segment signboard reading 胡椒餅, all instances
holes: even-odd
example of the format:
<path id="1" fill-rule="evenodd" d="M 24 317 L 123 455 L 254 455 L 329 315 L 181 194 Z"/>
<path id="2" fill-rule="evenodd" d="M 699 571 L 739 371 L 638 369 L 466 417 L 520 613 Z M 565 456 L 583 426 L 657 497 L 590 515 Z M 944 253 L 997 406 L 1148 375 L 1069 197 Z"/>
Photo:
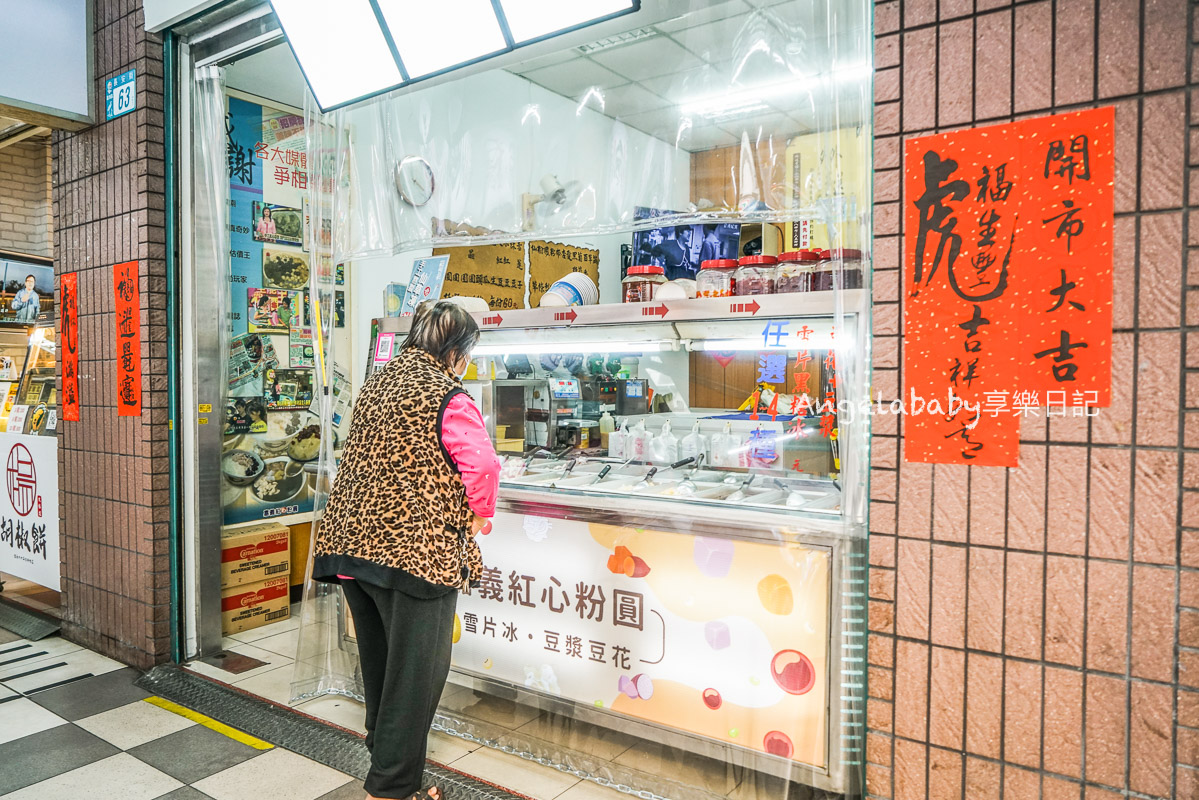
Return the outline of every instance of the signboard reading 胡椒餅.
<path id="1" fill-rule="evenodd" d="M 0 571 L 54 590 L 60 591 L 58 508 L 58 463 L 55 437 L 22 435 L 0 435 L 0 458 L 5 470 L 4 485 L 0 493 Z"/>
<path id="2" fill-rule="evenodd" d="M 905 150 L 904 317 L 905 461 L 1016 467 L 1021 416 L 1034 413 L 1088 415 L 1111 402 L 1114 110 L 1103 108 L 909 140 Z"/>

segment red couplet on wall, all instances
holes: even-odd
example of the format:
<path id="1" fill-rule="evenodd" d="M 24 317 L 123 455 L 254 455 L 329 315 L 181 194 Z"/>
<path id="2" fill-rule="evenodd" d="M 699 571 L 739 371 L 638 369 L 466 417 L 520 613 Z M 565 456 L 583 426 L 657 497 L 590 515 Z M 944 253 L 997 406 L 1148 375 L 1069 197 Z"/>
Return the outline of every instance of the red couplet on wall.
<path id="1" fill-rule="evenodd" d="M 141 416 L 142 392 L 140 325 L 140 309 L 138 275 L 138 262 L 132 261 L 114 265 L 114 286 L 116 317 L 117 401 L 119 416 Z"/>
<path id="2" fill-rule="evenodd" d="M 63 384 L 62 397 L 62 420 L 79 421 L 78 344 L 78 289 L 76 273 L 64 273 L 60 279 L 61 304 L 60 325 L 60 336 Z"/>
<path id="3" fill-rule="evenodd" d="M 1110 404 L 1114 149 L 1114 110 L 1103 108 L 909 140 L 905 149 L 904 318 L 905 460 L 921 462 L 1016 467 L 1020 420 L 1023 416 L 1084 415 Z"/>

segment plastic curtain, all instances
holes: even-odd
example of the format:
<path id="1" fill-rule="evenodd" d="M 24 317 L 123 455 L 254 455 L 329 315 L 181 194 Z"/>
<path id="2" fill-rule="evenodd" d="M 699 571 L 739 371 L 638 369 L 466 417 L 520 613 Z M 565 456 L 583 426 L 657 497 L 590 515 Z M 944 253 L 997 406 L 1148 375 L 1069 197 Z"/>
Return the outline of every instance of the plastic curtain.
<path id="1" fill-rule="evenodd" d="M 725 222 L 778 225 L 782 249 L 862 250 L 860 282 L 834 260 L 832 372 L 837 396 L 835 439 L 842 514 L 834 526 L 795 516 L 770 531 L 780 564 L 793 564 L 804 558 L 803 537 L 818 533 L 830 545 L 826 723 L 822 762 L 801 774 L 780 775 L 729 730 L 718 747 L 699 737 L 688 748 L 591 721 L 535 681 L 512 689 L 497 681 L 469 679 L 449 686 L 433 728 L 642 797 L 701 800 L 733 794 L 779 798 L 863 795 L 866 703 L 867 518 L 869 491 L 873 58 L 872 4 L 867 1 L 693 2 L 668 3 L 670 14 L 648 25 L 633 14 L 623 43 L 537 56 L 531 62 L 402 92 L 325 116 L 306 103 L 308 149 L 317 172 L 309 184 L 310 229 L 328 228 L 328 260 L 358 270 L 398 270 L 393 280 L 405 281 L 410 263 L 397 264 L 394 256 L 441 246 L 581 237 L 631 237 L 633 232 L 666 226 Z M 338 588 L 309 583 L 306 587 L 293 692 L 294 700 L 330 693 L 361 696 L 360 675 Z M 408 156 L 425 160 L 436 185 L 427 203 L 404 200 L 397 165 Z M 327 333 L 321 337 L 324 375 L 323 430 L 332 430 L 337 354 Z M 317 519 L 337 470 L 332 436 L 322 438 Z M 331 285 L 314 268 L 311 289 L 324 315 L 332 309 Z"/>
<path id="2" fill-rule="evenodd" d="M 317 484 L 313 528 L 314 538 L 337 471 L 333 433 L 348 410 L 349 374 L 335 347 L 335 269 L 344 257 L 336 231 L 345 229 L 348 217 L 346 184 L 348 165 L 347 135 L 336 119 L 323 120 L 309 93 L 305 105 L 305 140 L 310 162 L 307 197 L 308 211 L 305 234 L 314 267 L 310 270 L 309 294 L 312 299 L 313 333 L 316 350 L 316 379 L 322 435 L 317 470 Z M 362 683 L 350 617 L 346 612 L 340 586 L 312 582 L 312 555 L 308 559 L 297 650 L 292 683 L 292 702 L 326 694 L 337 694 L 363 699 Z"/>

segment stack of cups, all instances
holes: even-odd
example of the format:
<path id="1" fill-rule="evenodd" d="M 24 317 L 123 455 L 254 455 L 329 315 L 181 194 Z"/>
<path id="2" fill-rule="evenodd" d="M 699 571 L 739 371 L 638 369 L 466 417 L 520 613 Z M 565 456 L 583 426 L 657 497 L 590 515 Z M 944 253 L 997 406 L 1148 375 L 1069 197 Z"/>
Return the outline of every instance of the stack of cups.
<path id="1" fill-rule="evenodd" d="M 552 284 L 540 300 L 540 307 L 554 307 L 598 304 L 599 293 L 595 283 L 589 276 L 583 273 L 571 273 Z"/>

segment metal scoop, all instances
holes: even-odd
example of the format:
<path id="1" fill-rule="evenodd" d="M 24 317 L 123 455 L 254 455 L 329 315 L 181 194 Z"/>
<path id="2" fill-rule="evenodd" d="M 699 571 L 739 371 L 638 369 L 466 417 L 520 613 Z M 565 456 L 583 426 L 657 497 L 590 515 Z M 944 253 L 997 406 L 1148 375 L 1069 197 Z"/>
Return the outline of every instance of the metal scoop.
<path id="1" fill-rule="evenodd" d="M 802 507 L 806 502 L 805 498 L 792 487 L 788 486 L 782 479 L 775 478 L 773 483 L 786 493 L 786 499 L 785 504 L 787 508 L 794 509 Z"/>
<path id="2" fill-rule="evenodd" d="M 750 484 L 755 480 L 756 476 L 755 474 L 751 474 L 741 485 L 738 489 L 727 497 L 726 500 L 730 502 L 739 502 L 745 500 L 747 496 L 747 490 Z"/>
<path id="3" fill-rule="evenodd" d="M 696 473 L 700 468 L 706 454 L 701 453 L 696 456 L 688 459 L 685 459 L 672 465 L 672 469 L 684 465 L 689 461 L 694 461 L 695 465 L 686 478 L 675 487 L 675 495 L 690 496 L 696 491 L 697 487 L 694 481 L 694 477 Z"/>
<path id="4" fill-rule="evenodd" d="M 606 464 L 599 472 L 594 480 L 589 485 L 593 485 L 597 484 L 604 479 L 611 470 L 613 465 L 611 464 Z"/>
<path id="5" fill-rule="evenodd" d="M 556 482 L 559 480 L 565 479 L 570 473 L 578 462 L 578 458 L 574 459 L 571 459 L 565 463 L 561 473 L 557 478 L 550 482 L 550 488 L 556 488 Z"/>
<path id="6" fill-rule="evenodd" d="M 651 467 L 642 480 L 633 487 L 632 491 L 639 491 L 647 488 L 652 484 L 652 480 L 658 471 L 658 467 Z"/>

